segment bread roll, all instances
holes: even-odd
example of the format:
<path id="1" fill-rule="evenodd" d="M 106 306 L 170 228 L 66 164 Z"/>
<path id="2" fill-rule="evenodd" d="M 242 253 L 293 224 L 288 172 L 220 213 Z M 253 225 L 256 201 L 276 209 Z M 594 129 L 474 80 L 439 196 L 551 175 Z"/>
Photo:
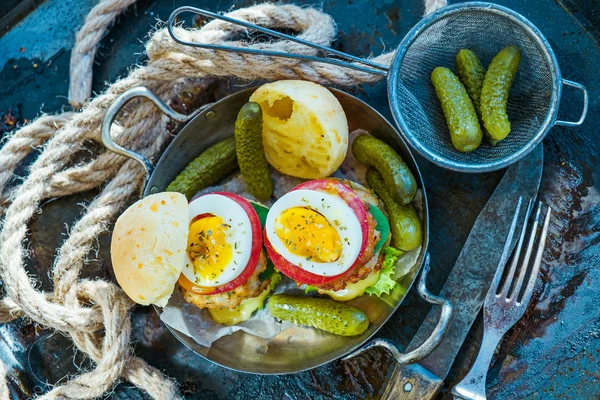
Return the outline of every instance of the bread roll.
<path id="1" fill-rule="evenodd" d="M 118 218 L 113 231 L 111 246 L 111 255 L 114 273 L 119 284 L 132 300 L 142 305 L 155 304 L 159 306 L 165 306 L 174 289 L 175 285 L 184 266 L 187 243 L 188 227 L 188 202 L 183 194 L 172 192 L 165 192 L 152 195 L 138 201 L 132 205 Z"/>
<path id="2" fill-rule="evenodd" d="M 257 89 L 251 96 L 250 101 L 259 103 L 263 112 L 263 143 L 267 161 L 277 170 L 288 175 L 308 179 L 318 179 L 326 177 L 336 171 L 346 157 L 348 146 L 348 123 L 345 113 L 336 97 L 325 87 L 308 81 L 286 80 L 266 84 Z"/>

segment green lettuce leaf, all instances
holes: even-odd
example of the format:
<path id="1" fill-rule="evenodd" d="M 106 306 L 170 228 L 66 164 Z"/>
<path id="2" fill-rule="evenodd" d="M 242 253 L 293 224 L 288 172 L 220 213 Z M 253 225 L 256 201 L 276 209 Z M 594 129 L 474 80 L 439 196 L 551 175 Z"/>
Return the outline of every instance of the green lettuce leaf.
<path id="1" fill-rule="evenodd" d="M 258 296 L 251 298 L 243 300 L 239 307 L 242 306 L 246 306 L 250 314 L 255 310 L 259 310 L 263 308 L 265 301 L 275 288 L 278 283 L 282 280 L 282 275 L 278 272 L 276 272 L 271 275 L 271 281 L 268 287 Z"/>
<path id="2" fill-rule="evenodd" d="M 265 270 L 259 274 L 259 277 L 260 281 L 264 281 L 270 277 L 276 272 L 274 266 L 273 262 L 268 258 L 267 257 L 267 261 Z"/>
<path id="3" fill-rule="evenodd" d="M 385 257 L 381 267 L 379 279 L 376 284 L 371 286 L 365 290 L 365 293 L 377 296 L 381 296 L 383 293 L 388 294 L 393 290 L 396 285 L 396 281 L 393 280 L 392 276 L 393 276 L 396 263 L 399 257 L 403 255 L 403 252 L 394 248 L 387 246 L 384 250 Z"/>
<path id="4" fill-rule="evenodd" d="M 275 289 L 276 285 L 282 281 L 282 277 L 281 273 L 277 272 L 274 272 L 271 277 L 271 281 L 269 285 L 265 290 L 266 293 L 269 294 Z M 262 306 L 258 309 L 261 309 L 264 305 L 264 300 Z"/>
<path id="5" fill-rule="evenodd" d="M 266 207 L 260 204 L 250 201 L 250 203 L 256 212 L 258 216 L 261 227 L 261 229 L 264 229 L 268 212 L 269 212 L 269 208 Z"/>
<path id="6" fill-rule="evenodd" d="M 390 234 L 390 226 L 386 216 L 375 206 L 371 204 L 370 207 L 370 211 L 374 218 L 376 222 L 376 229 L 380 234 L 380 239 L 377 243 L 374 248 L 374 254 L 377 254 L 386 242 Z"/>
<path id="7" fill-rule="evenodd" d="M 269 212 L 269 208 L 257 203 L 251 201 L 250 203 L 256 212 L 258 216 L 261 227 L 261 230 L 264 230 L 265 225 L 268 212 Z M 262 282 L 272 276 L 275 271 L 274 265 L 271 260 L 267 258 L 266 268 L 259 276 L 259 278 Z"/>
<path id="8" fill-rule="evenodd" d="M 312 291 L 317 291 L 318 289 L 317 287 L 310 285 L 306 285 L 305 290 L 305 294 L 306 294 Z"/>

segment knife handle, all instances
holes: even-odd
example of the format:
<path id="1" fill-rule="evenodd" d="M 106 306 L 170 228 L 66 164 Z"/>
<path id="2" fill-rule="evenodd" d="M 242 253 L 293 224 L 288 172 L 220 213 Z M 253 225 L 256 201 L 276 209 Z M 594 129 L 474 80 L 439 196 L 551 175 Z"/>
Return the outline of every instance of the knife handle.
<path id="1" fill-rule="evenodd" d="M 385 391 L 381 400 L 428 400 L 433 399 L 443 384 L 443 380 L 438 377 L 422 366 L 418 364 L 407 365 L 397 364 L 393 371 Z"/>

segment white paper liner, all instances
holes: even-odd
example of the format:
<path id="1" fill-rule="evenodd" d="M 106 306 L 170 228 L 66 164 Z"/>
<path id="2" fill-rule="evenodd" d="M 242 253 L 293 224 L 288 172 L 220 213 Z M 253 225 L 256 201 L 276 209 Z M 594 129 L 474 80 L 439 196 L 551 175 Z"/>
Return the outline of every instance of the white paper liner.
<path id="1" fill-rule="evenodd" d="M 208 347 L 215 341 L 222 337 L 241 330 L 264 339 L 271 339 L 284 330 L 294 325 L 288 322 L 276 320 L 265 307 L 257 312 L 248 320 L 233 326 L 227 326 L 215 323 L 206 309 L 201 309 L 185 301 L 177 288 L 160 315 L 161 320 L 172 328 L 192 338 L 200 345 Z M 296 288 L 296 284 L 287 278 L 276 286 L 275 293 L 291 292 Z"/>
<path id="2" fill-rule="evenodd" d="M 226 326 L 214 322 L 207 310 L 198 308 L 184 300 L 177 288 L 163 309 L 160 318 L 164 323 L 178 331 L 194 339 L 198 344 L 207 347 L 220 338 L 240 330 L 264 339 L 271 339 L 284 330 L 295 325 L 284 321 L 278 321 L 271 315 L 266 307 L 258 311 L 248 320 L 233 326 Z M 257 201 L 249 193 L 244 179 L 239 172 L 231 175 L 221 180 L 219 184 L 200 191 L 195 197 L 215 191 L 222 191 L 241 195 L 247 199 Z M 353 156 L 349 146 L 348 154 L 342 165 L 332 176 L 349 180 L 366 186 L 365 176 L 367 167 L 356 160 Z M 274 197 L 278 198 L 305 180 L 284 175 L 271 168 L 271 173 L 274 184 Z M 397 280 L 409 273 L 415 265 L 421 250 L 421 245 L 419 248 L 408 252 L 397 261 L 394 279 Z M 282 282 L 276 286 L 274 293 L 302 294 L 303 292 L 293 281 L 284 276 Z M 419 189 L 414 202 L 421 217 L 423 216 L 422 203 L 422 194 Z M 357 130 L 350 133 L 349 141 L 350 145 L 356 136 L 368 133 L 362 130 Z M 273 201 L 262 202 L 269 207 Z"/>

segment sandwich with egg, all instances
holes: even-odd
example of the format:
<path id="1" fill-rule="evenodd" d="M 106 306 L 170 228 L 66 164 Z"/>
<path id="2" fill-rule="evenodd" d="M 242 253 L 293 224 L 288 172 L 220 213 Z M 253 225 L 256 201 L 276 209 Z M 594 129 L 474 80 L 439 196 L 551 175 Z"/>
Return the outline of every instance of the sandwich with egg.
<path id="1" fill-rule="evenodd" d="M 307 291 L 314 290 L 340 301 L 350 300 L 365 293 L 378 296 L 391 291 L 397 283 L 393 278 L 396 261 L 404 252 L 389 246 L 391 235 L 390 226 L 384 205 L 371 191 L 360 185 L 346 180 L 329 178 L 304 182 L 278 199 L 270 209 L 266 219 L 264 240 L 267 251 L 277 270 L 292 279 L 300 286 L 305 285 Z M 421 241 L 421 229 L 417 219 L 414 235 L 417 239 L 411 246 L 416 249 Z"/>
<path id="2" fill-rule="evenodd" d="M 254 311 L 262 307 L 267 296 L 281 278 L 269 265 L 263 245 L 261 221 L 259 215 L 266 216 L 267 209 L 232 193 L 216 192 L 200 196 L 189 203 L 183 194 L 172 192 L 164 192 L 146 197 L 133 204 L 120 216 L 115 225 L 111 245 L 111 254 L 116 280 L 132 300 L 143 305 L 153 304 L 165 307 L 177 283 L 184 299 L 200 308 L 206 308 L 216 322 L 231 325 L 248 319 Z"/>

